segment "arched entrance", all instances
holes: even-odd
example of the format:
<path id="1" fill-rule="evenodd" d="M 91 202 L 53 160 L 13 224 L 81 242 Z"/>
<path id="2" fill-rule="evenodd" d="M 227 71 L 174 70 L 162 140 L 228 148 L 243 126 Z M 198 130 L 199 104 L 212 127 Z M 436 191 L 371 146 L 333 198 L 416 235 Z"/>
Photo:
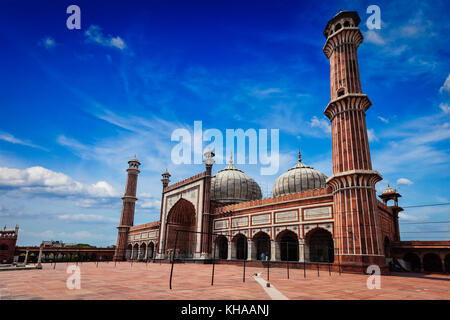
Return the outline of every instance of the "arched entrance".
<path id="1" fill-rule="evenodd" d="M 299 259 L 298 255 L 299 251 L 298 249 L 299 244 L 297 235 L 293 232 L 289 230 L 285 230 L 280 233 L 277 237 L 277 244 L 278 244 L 280 260 L 283 261 L 298 261 Z"/>
<path id="2" fill-rule="evenodd" d="M 177 202 L 169 211 L 167 220 L 166 247 L 166 253 L 173 251 L 175 246 L 176 230 L 179 230 L 176 246 L 176 254 L 186 258 L 193 258 L 195 251 L 195 244 L 196 234 L 192 232 L 195 231 L 196 215 L 194 205 L 189 201 L 182 198 L 177 201 Z"/>
<path id="3" fill-rule="evenodd" d="M 270 253 L 271 246 L 269 234 L 261 231 L 256 234 L 253 238 L 254 245 L 256 249 L 256 259 L 258 260 L 262 260 L 263 255 L 265 260 L 270 258 L 271 251 Z"/>
<path id="4" fill-rule="evenodd" d="M 311 262 L 334 262 L 334 249 L 332 236 L 330 232 L 324 229 L 316 228 L 308 233 L 306 238 L 307 250 L 310 263 Z"/>
<path id="5" fill-rule="evenodd" d="M 144 260 L 145 258 L 146 250 L 147 250 L 145 242 L 144 244 L 143 242 L 140 246 L 139 255 L 139 259 L 137 260 Z"/>
<path id="6" fill-rule="evenodd" d="M 247 243 L 247 239 L 244 235 L 239 233 L 233 238 L 232 243 L 232 258 L 240 260 L 244 260 L 247 259 L 247 250 L 248 246 Z"/>
<path id="7" fill-rule="evenodd" d="M 131 259 L 132 245 L 130 244 L 128 244 L 125 254 L 125 259 L 127 260 Z"/>
<path id="8" fill-rule="evenodd" d="M 147 247 L 147 260 L 149 260 L 153 258 L 154 252 L 154 243 L 152 242 L 150 242 Z"/>
<path id="9" fill-rule="evenodd" d="M 437 254 L 432 253 L 428 253 L 424 255 L 423 260 L 423 267 L 424 271 L 429 272 L 442 272 L 442 264 L 440 258 Z"/>
<path id="10" fill-rule="evenodd" d="M 137 259 L 138 255 L 139 247 L 137 243 L 133 246 L 132 255 L 132 259 L 135 260 Z"/>
<path id="11" fill-rule="evenodd" d="M 217 259 L 227 259 L 228 253 L 228 241 L 226 237 L 222 235 L 216 238 L 215 243 L 216 248 L 215 257 Z"/>
<path id="12" fill-rule="evenodd" d="M 405 253 L 403 260 L 408 263 L 411 271 L 416 272 L 420 272 L 420 268 L 421 264 L 420 259 L 418 255 L 414 253 L 407 253 L 406 255 Z"/>
<path id="13" fill-rule="evenodd" d="M 384 248 L 385 256 L 386 258 L 390 258 L 391 256 L 391 246 L 390 241 L 388 237 L 385 237 L 384 242 Z"/>
<path id="14" fill-rule="evenodd" d="M 446 273 L 450 273 L 450 254 L 447 254 L 445 257 L 444 261 L 445 263 L 445 271 Z"/>

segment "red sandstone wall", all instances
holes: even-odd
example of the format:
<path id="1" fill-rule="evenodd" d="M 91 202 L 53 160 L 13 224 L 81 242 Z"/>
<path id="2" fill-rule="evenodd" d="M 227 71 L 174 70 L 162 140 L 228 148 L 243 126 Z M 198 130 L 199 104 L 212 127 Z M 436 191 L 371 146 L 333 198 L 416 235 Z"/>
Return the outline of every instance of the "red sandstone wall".
<path id="1" fill-rule="evenodd" d="M 3 260 L 6 260 L 6 263 L 10 263 L 13 262 L 14 255 L 16 247 L 16 238 L 13 239 L 9 238 L 4 238 L 0 237 L 0 248 L 4 245 L 8 246 L 8 250 L 0 250 L 0 263 L 3 263 Z"/>

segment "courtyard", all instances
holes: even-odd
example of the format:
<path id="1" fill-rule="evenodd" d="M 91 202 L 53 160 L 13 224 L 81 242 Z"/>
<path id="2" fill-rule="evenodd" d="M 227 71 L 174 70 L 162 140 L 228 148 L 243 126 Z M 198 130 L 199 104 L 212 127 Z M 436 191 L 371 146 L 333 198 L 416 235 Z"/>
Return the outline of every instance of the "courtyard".
<path id="1" fill-rule="evenodd" d="M 243 266 L 215 264 L 214 285 L 211 285 L 211 277 L 212 265 L 196 264 L 175 264 L 173 269 L 172 290 L 168 289 L 171 264 L 115 262 L 86 262 L 78 264 L 80 272 L 80 289 L 68 289 L 66 282 L 73 274 L 66 271 L 74 263 L 43 264 L 43 269 L 4 271 L 0 272 L 0 300 L 73 300 L 109 300 L 113 299 L 130 300 L 142 299 L 149 300 L 265 300 L 275 299 L 306 300 L 326 299 L 336 300 L 411 300 L 418 299 L 437 300 L 450 300 L 450 276 L 442 274 L 418 274 L 406 273 L 381 276 L 381 289 L 368 289 L 366 283 L 369 276 L 361 274 L 353 274 L 322 271 L 318 274 L 317 270 L 306 270 L 306 278 L 303 269 L 289 269 L 289 280 L 285 268 L 270 268 L 270 288 L 266 288 L 267 269 L 260 267 L 246 267 L 245 282 L 243 282 Z"/>

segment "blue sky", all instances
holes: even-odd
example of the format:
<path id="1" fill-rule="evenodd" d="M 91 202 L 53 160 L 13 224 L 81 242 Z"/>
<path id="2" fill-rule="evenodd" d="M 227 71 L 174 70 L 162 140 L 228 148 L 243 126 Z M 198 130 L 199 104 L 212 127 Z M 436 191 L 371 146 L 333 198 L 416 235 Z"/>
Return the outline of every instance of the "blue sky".
<path id="1" fill-rule="evenodd" d="M 138 186 L 138 202 L 134 224 L 158 220 L 161 191 L 160 175 L 167 166 L 174 182 L 204 170 L 202 165 L 176 165 L 171 162 L 170 153 L 175 144 L 170 138 L 172 131 L 178 128 L 192 130 L 194 121 L 202 121 L 204 129 L 280 129 L 280 167 L 277 175 L 260 176 L 260 165 L 238 165 L 260 183 L 264 193 L 269 193 L 275 178 L 296 163 L 297 149 L 301 148 L 304 162 L 331 176 L 331 139 L 328 121 L 322 113 L 329 100 L 329 63 L 322 51 L 325 39 L 322 33 L 327 21 L 340 10 L 357 10 L 362 20 L 360 27 L 365 39 L 358 51 L 362 87 L 373 103 L 367 114 L 373 165 L 384 177 L 377 187 L 380 192 L 390 183 L 402 193 L 401 206 L 449 202 L 450 74 L 450 27 L 446 14 L 450 9 L 448 1 L 242 1 L 137 1 L 4 1 L 0 2 L 0 71 L 0 225 L 20 226 L 19 245 L 36 244 L 48 239 L 89 243 L 100 246 L 115 244 L 128 159 L 136 154 L 142 163 Z M 439 221 L 448 220 L 450 206 L 407 209 L 401 217 L 402 222 Z M 66 8 L 75 3 L 81 8 L 81 30 L 68 30 Z M 381 30 L 368 30 L 366 8 L 373 3 L 381 8 Z M 402 225 L 402 232 L 448 231 L 448 225 Z M 449 239 L 449 233 L 402 233 L 402 239 Z M 214 173 L 225 165 L 214 165 Z"/>

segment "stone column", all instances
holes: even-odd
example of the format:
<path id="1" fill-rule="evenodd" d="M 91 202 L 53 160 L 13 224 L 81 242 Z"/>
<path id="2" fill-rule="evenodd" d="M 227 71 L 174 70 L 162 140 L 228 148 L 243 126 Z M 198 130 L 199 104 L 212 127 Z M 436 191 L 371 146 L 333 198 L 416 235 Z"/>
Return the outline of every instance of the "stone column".
<path id="1" fill-rule="evenodd" d="M 228 244 L 227 250 L 228 250 L 227 256 L 227 260 L 231 260 L 232 258 L 232 248 L 233 242 L 232 241 L 228 242 Z"/>
<path id="2" fill-rule="evenodd" d="M 299 243 L 298 249 L 299 261 L 300 262 L 304 262 L 304 249 L 305 241 L 303 239 L 299 239 L 298 243 Z"/>
<path id="3" fill-rule="evenodd" d="M 28 258 L 29 251 L 27 249 L 26 251 L 26 255 L 24 261 L 24 266 L 26 266 Z"/>
<path id="4" fill-rule="evenodd" d="M 256 248 L 254 248 L 254 244 L 252 240 L 248 240 L 247 244 L 248 244 L 247 256 L 247 260 L 256 260 Z"/>
<path id="5" fill-rule="evenodd" d="M 41 244 L 40 249 L 40 251 L 39 252 L 37 265 L 36 267 L 40 269 L 42 268 L 41 262 L 42 258 L 42 253 L 43 247 Z"/>
<path id="6" fill-rule="evenodd" d="M 133 260 L 134 249 L 134 245 L 132 245 L 131 253 L 130 256 L 130 260 Z"/>
<path id="7" fill-rule="evenodd" d="M 275 261 L 279 260 L 279 243 L 277 246 L 277 242 L 275 240 L 271 240 L 271 246 L 270 259 L 271 261 Z"/>

